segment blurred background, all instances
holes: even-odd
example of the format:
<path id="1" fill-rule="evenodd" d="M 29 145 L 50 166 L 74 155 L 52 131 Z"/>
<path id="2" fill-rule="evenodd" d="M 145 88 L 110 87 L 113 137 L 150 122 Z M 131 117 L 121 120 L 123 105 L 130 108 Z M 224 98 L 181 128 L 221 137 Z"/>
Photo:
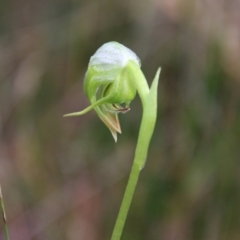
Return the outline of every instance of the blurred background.
<path id="1" fill-rule="evenodd" d="M 78 0 L 2 0 L 0 4 L 0 180 L 7 214 L 11 240 L 103 240 L 110 239 L 128 177 L 136 144 L 142 111 L 139 97 L 132 102 L 130 112 L 120 116 L 123 133 L 115 144 L 109 131 L 93 111 L 81 117 L 63 118 L 63 114 L 83 109 L 90 104 L 83 91 L 83 80 L 90 56 L 105 42 L 117 41 L 132 49 L 141 58 L 143 71 L 150 84 L 158 67 L 162 67 L 159 89 L 159 107 L 157 124 L 150 147 L 147 163 L 141 175 L 121 240 L 240 240 L 240 40 L 240 0 L 149 0 L 96 1 Z M 4 239 L 2 219 L 0 221 L 0 240 Z"/>

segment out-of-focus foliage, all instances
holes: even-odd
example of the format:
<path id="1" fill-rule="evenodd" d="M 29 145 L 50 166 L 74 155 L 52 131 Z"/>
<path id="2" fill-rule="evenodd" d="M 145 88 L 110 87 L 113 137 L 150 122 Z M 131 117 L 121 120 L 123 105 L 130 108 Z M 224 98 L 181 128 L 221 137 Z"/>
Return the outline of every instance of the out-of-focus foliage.
<path id="1" fill-rule="evenodd" d="M 240 4 L 238 0 L 208 1 L 166 0 L 138 1 L 77 1 L 55 0 L 46 1 L 28 0 L 0 1 L 0 177 L 8 218 L 11 240 L 66 240 L 104 240 L 110 238 L 128 176 L 135 147 L 141 115 L 141 105 L 139 99 L 133 102 L 129 113 L 120 116 L 123 132 L 116 145 L 107 129 L 93 112 L 81 117 L 68 119 L 61 117 L 66 113 L 81 110 L 89 104 L 83 92 L 83 80 L 90 56 L 105 42 L 117 41 L 132 49 L 141 58 L 143 71 L 148 80 L 152 80 L 158 66 L 162 67 L 159 89 L 159 112 L 156 130 L 151 143 L 148 160 L 140 179 L 123 235 L 123 240 L 213 240 L 240 239 L 240 52 Z M 0 223 L 0 239 L 3 239 L 2 221 Z"/>

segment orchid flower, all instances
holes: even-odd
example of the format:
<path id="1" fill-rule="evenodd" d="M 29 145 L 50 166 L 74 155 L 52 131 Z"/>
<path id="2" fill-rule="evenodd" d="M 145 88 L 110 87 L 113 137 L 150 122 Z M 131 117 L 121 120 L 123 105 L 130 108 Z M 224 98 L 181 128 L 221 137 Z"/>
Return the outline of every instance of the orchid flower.
<path id="1" fill-rule="evenodd" d="M 84 90 L 91 103 L 91 105 L 82 111 L 64 115 L 65 116 L 78 116 L 86 113 L 94 108 L 101 120 L 104 122 L 111 132 L 115 141 L 117 141 L 117 133 L 121 133 L 121 129 L 118 117 L 118 113 L 125 113 L 130 110 L 129 106 L 131 101 L 136 97 L 136 86 L 135 82 L 137 81 L 136 76 L 134 76 L 134 70 L 139 72 L 140 66 L 140 61 L 136 54 L 125 46 L 116 42 L 110 42 L 105 44 L 97 50 L 95 54 L 91 57 L 85 77 L 84 84 Z M 133 70 L 128 66 L 131 64 L 133 65 Z"/>

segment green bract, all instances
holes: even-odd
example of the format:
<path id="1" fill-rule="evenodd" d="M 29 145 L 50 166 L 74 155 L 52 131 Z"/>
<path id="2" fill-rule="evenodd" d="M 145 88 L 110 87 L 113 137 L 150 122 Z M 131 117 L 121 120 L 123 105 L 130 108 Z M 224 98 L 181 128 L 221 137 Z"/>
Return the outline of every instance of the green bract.
<path id="1" fill-rule="evenodd" d="M 91 105 L 82 111 L 65 115 L 66 116 L 76 116 L 84 114 L 94 108 L 100 118 L 104 122 L 111 132 L 115 141 L 117 141 L 117 133 L 121 133 L 121 130 L 118 118 L 118 113 L 120 112 L 124 113 L 130 110 L 129 105 L 136 95 L 137 87 L 136 80 L 137 82 L 137 77 L 135 73 L 140 71 L 140 61 L 136 54 L 126 47 L 116 42 L 109 42 L 100 47 L 91 58 L 89 63 L 84 82 L 84 90 L 91 103 Z"/>

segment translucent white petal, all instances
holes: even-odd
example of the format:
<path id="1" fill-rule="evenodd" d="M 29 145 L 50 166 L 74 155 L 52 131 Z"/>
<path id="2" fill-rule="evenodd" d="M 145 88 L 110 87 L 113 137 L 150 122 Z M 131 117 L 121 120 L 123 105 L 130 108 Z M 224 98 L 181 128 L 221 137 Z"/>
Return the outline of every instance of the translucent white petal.
<path id="1" fill-rule="evenodd" d="M 98 71 L 110 71 L 119 69 L 119 70 L 126 66 L 129 60 L 133 60 L 135 62 L 140 66 L 141 65 L 140 60 L 136 54 L 131 50 L 123 45 L 116 42 L 110 42 L 101 46 L 91 58 L 89 63 L 89 67 L 93 67 Z"/>

